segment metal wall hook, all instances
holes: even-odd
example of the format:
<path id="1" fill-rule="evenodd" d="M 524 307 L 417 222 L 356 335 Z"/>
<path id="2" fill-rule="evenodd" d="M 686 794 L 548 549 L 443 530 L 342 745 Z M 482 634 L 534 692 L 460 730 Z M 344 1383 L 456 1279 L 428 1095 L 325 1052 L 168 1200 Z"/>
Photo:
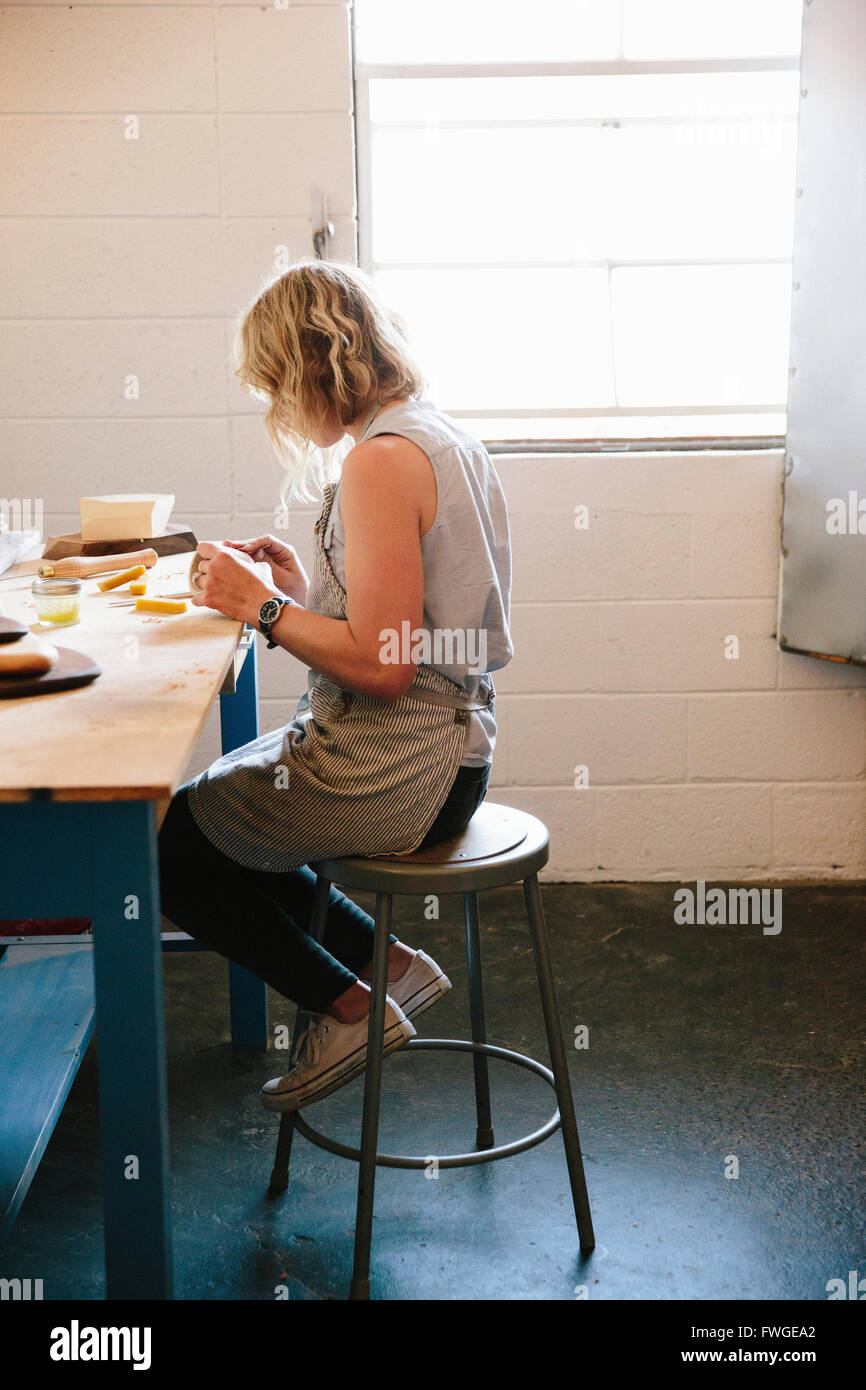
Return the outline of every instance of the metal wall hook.
<path id="1" fill-rule="evenodd" d="M 316 258 L 321 259 L 326 259 L 328 254 L 330 240 L 335 236 L 335 228 L 328 216 L 328 203 L 327 196 L 322 194 L 320 199 L 321 209 L 320 214 L 322 223 L 313 231 L 313 242 Z"/>

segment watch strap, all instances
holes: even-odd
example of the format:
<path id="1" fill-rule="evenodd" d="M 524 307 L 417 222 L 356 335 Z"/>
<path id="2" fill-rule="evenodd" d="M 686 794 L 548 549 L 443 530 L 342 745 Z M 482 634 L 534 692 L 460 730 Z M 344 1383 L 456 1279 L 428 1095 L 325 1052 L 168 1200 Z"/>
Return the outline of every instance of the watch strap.
<path id="1" fill-rule="evenodd" d="M 279 618 L 285 606 L 295 604 L 292 599 L 285 597 L 274 595 L 272 599 L 265 602 L 276 602 L 279 606 L 279 611 L 271 622 L 267 623 L 259 620 L 258 625 L 259 630 L 266 639 L 266 644 L 268 649 L 275 649 L 279 644 L 272 640 L 271 631 L 274 624 Z"/>

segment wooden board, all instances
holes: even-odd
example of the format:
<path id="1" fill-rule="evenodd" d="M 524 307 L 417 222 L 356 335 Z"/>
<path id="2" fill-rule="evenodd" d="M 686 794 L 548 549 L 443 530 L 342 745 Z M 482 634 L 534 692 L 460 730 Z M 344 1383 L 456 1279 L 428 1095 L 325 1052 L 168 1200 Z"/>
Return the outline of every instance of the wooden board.
<path id="1" fill-rule="evenodd" d="M 11 699 L 58 693 L 64 690 L 76 688 L 90 683 L 102 674 L 102 667 L 89 656 L 78 651 L 57 646 L 58 661 L 49 671 L 34 675 L 10 676 L 0 677 L 0 699 Z"/>
<path id="2" fill-rule="evenodd" d="M 27 629 L 25 625 L 13 619 L 0 617 L 0 644 L 5 644 L 17 640 L 26 634 Z"/>
<path id="3" fill-rule="evenodd" d="M 0 801 L 28 800 L 31 788 L 49 788 L 62 800 L 152 800 L 165 803 L 180 782 L 211 705 L 234 658 L 243 625 L 207 609 L 193 607 L 178 617 L 135 613 L 132 609 L 111 607 L 119 592 L 98 593 L 95 580 L 84 580 L 81 623 L 62 630 L 64 644 L 87 654 L 101 665 L 104 674 L 90 685 L 38 699 L 8 699 L 0 707 Z M 0 577 L 0 614 L 23 621 L 31 630 L 50 639 L 49 628 L 38 624 L 27 577 Z M 152 571 L 147 590 L 152 597 L 186 587 L 189 555 L 162 558 Z"/>
<path id="4" fill-rule="evenodd" d="M 47 539 L 41 562 L 79 556 L 114 555 L 148 548 L 156 551 L 158 555 L 163 556 L 194 552 L 198 543 L 193 531 L 184 526 L 168 525 L 164 535 L 152 538 L 132 538 L 124 540 L 83 542 L 80 533 L 71 533 Z"/>

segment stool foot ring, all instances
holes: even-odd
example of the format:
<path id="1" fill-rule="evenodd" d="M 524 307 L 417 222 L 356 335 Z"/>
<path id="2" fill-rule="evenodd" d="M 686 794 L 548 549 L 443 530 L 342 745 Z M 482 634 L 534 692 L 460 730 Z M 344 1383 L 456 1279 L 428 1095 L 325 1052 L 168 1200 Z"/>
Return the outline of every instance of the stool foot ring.
<path id="1" fill-rule="evenodd" d="M 554 1114 L 541 1128 L 526 1136 L 508 1143 L 471 1152 L 446 1155 L 435 1155 L 439 1169 L 470 1166 L 509 1157 L 535 1146 L 550 1137 L 560 1126 L 560 1114 L 558 1108 Z M 480 1053 L 518 1065 L 540 1076 L 554 1089 L 555 1080 L 552 1072 L 534 1059 L 513 1051 L 492 1045 L 452 1039 L 412 1039 L 400 1051 L 425 1049 Z M 343 1144 L 313 1129 L 304 1118 L 305 1111 L 295 1111 L 294 1116 L 294 1128 L 312 1143 L 336 1155 L 356 1162 L 360 1161 L 360 1149 Z M 376 1154 L 376 1165 L 406 1169 L 427 1169 L 434 1155 L 420 1156 Z"/>

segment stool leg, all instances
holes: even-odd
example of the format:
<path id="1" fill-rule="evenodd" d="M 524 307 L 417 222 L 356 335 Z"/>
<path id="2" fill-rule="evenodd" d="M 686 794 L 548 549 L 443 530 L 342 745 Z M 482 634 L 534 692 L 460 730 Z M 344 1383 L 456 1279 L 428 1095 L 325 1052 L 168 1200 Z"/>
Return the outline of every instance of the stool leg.
<path id="1" fill-rule="evenodd" d="M 570 1082 L 557 1002 L 541 895 L 537 875 L 533 875 L 523 881 L 525 899 L 557 1099 L 574 1208 L 582 1251 L 594 1249 L 595 1241 Z"/>
<path id="2" fill-rule="evenodd" d="M 375 933 L 372 965 L 370 1014 L 368 1027 L 367 1048 L 354 1249 L 354 1266 L 349 1299 L 370 1299 L 369 1273 L 383 1056 L 385 1005 L 387 989 L 387 971 L 391 922 L 392 894 L 377 893 L 375 911 Z"/>
<path id="3" fill-rule="evenodd" d="M 269 1184 L 270 1192 L 282 1192 L 288 1188 L 288 1171 L 295 1126 L 295 1112 L 284 1112 L 281 1118 L 276 1153 Z M 310 928 L 310 934 L 320 944 L 324 936 L 331 883 L 320 875 L 315 883 Z M 299 1006 L 296 1012 L 290 1055 L 293 1056 L 301 1034 L 308 1025 L 309 1013 Z"/>
<path id="4" fill-rule="evenodd" d="M 472 1042 L 486 1043 L 482 965 L 477 892 L 465 892 L 464 897 L 464 909 L 468 970 L 471 1028 Z M 481 1149 L 493 1148 L 495 1142 L 492 1123 L 487 1058 L 484 1054 L 474 1053 L 473 1057 L 477 1119 L 476 1148 Z"/>

